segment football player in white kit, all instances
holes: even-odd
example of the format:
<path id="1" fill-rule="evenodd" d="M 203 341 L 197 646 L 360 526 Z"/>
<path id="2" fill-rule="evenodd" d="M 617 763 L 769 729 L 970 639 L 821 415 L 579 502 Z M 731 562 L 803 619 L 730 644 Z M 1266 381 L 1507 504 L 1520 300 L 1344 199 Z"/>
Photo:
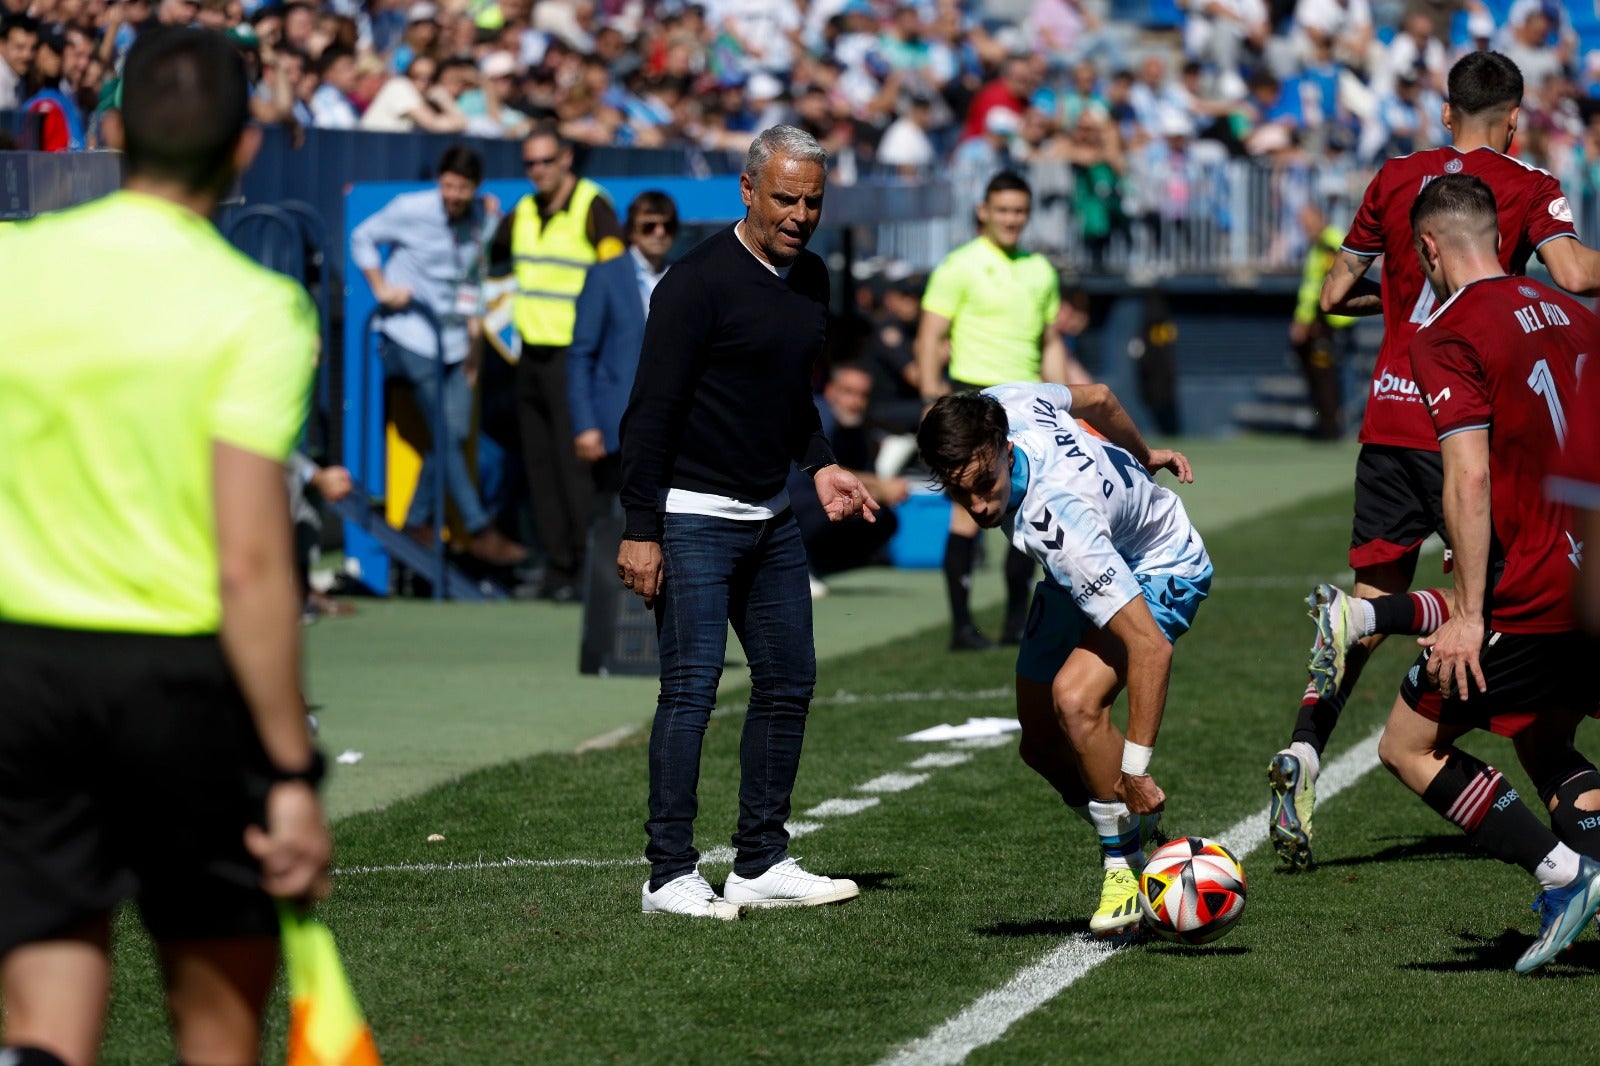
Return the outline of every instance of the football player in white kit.
<path id="1" fill-rule="evenodd" d="M 1173 642 L 1188 629 L 1209 588 L 1213 565 L 1177 494 L 1155 483 L 1154 473 L 1165 468 L 1184 482 L 1193 481 L 1189 462 L 1180 452 L 1149 448 L 1114 394 L 1103 385 L 1066 386 L 1030 383 L 995 386 L 978 393 L 943 397 L 930 408 L 916 434 L 921 457 L 955 503 L 967 510 L 982 528 L 1003 528 L 1014 545 L 1042 564 L 1046 577 L 1037 587 L 1016 664 L 1022 760 L 1053 785 L 1071 809 L 1096 829 L 1106 866 L 1102 897 L 1089 929 L 1101 937 L 1129 932 L 1138 925 L 1137 873 L 1143 864 L 1143 847 L 1166 798 L 1148 771 L 1167 696 Z M 1110 706 L 1125 686 L 1130 694 L 1127 736 L 1110 721 Z M 1105 438 L 1086 432 L 1079 418 Z"/>

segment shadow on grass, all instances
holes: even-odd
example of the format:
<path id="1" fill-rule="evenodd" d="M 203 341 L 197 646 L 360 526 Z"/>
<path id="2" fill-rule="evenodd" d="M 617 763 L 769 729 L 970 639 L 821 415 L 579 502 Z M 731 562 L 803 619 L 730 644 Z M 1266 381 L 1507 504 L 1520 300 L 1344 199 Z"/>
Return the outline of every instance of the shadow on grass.
<path id="1" fill-rule="evenodd" d="M 843 877 L 854 881 L 862 892 L 909 892 L 914 890 L 907 885 L 891 883 L 902 877 L 898 872 L 886 872 L 844 873 L 830 876 Z"/>
<path id="2" fill-rule="evenodd" d="M 1455 860 L 1464 857 L 1481 857 L 1483 853 L 1474 849 L 1463 835 L 1439 834 L 1420 838 L 1407 838 L 1407 842 L 1394 844 L 1374 853 L 1363 855 L 1351 855 L 1325 860 L 1317 860 L 1313 869 L 1327 869 L 1404 861 L 1424 861 Z"/>
<path id="3" fill-rule="evenodd" d="M 1403 964 L 1402 969 L 1425 972 L 1452 973 L 1501 970 L 1511 971 L 1516 961 L 1532 942 L 1525 932 L 1513 929 L 1506 929 L 1495 937 L 1469 932 L 1460 932 L 1460 944 L 1452 949 L 1454 958 Z M 1600 969 L 1600 942 L 1589 940 L 1576 943 L 1537 971 L 1525 976 L 1552 979 L 1592 978 Z"/>

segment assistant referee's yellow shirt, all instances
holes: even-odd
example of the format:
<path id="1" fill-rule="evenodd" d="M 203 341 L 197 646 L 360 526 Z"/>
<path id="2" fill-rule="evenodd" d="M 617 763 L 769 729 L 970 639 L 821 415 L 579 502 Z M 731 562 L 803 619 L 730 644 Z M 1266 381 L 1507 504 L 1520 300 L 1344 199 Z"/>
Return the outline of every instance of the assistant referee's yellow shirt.
<path id="1" fill-rule="evenodd" d="M 257 266 L 227 243 L 208 220 L 167 201 L 124 191 L 67 211 L 20 224 L 0 234 L 0 297 L 5 307 L 0 344 L 0 620 L 64 628 L 162 634 L 210 634 L 220 627 L 220 597 L 213 506 L 211 447 L 216 440 L 280 461 L 287 459 L 303 424 L 317 353 L 316 317 L 306 293 L 286 278 Z"/>
<path id="2" fill-rule="evenodd" d="M 1059 281 L 1056 271 L 1042 255 L 1025 252 L 1009 255 L 985 237 L 979 237 L 952 251 L 932 272 L 922 302 L 922 308 L 951 321 L 949 376 L 955 381 L 981 386 L 1040 379 L 1041 341 L 1046 329 L 1051 328 L 1060 305 Z"/>

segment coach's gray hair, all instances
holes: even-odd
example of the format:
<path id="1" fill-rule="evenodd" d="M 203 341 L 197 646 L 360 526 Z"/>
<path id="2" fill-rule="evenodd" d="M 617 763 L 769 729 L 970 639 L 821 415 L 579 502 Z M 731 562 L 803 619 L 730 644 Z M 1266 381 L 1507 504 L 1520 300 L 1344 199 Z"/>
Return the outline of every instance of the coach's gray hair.
<path id="1" fill-rule="evenodd" d="M 748 151 L 744 172 L 753 182 L 758 180 L 761 172 L 774 156 L 780 155 L 806 162 L 812 162 L 826 168 L 829 154 L 812 135 L 796 127 L 788 125 L 778 125 L 763 131 L 753 140 Z"/>

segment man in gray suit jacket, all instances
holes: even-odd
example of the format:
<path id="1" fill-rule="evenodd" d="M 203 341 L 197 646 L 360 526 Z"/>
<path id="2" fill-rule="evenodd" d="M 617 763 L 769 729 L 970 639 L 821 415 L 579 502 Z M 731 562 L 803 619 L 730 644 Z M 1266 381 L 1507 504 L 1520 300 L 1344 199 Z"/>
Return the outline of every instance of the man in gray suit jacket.
<path id="1" fill-rule="evenodd" d="M 611 514 L 621 486 L 620 425 L 637 369 L 651 294 L 667 268 L 667 258 L 678 231 L 678 213 L 675 203 L 664 191 L 642 191 L 628 207 L 624 229 L 629 248 L 626 254 L 591 267 L 577 302 L 573 339 L 568 351 L 567 389 L 577 457 L 591 465 L 597 497 L 595 514 Z"/>

